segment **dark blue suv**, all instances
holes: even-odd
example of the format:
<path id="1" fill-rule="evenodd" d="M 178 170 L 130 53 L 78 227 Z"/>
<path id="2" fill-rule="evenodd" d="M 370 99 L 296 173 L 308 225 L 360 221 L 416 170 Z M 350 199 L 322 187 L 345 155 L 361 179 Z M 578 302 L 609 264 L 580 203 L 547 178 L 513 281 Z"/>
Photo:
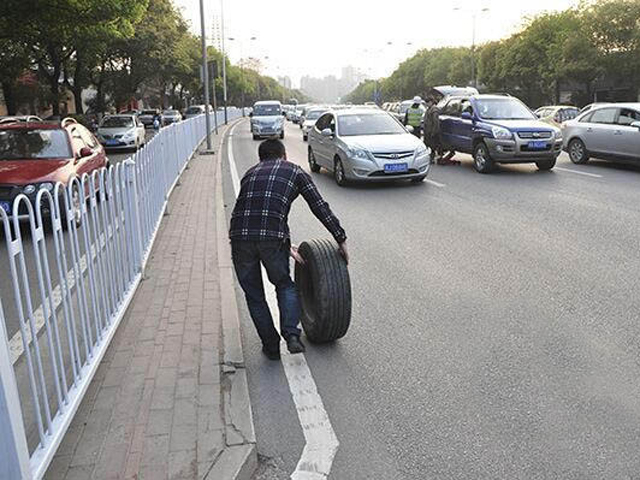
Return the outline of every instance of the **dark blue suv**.
<path id="1" fill-rule="evenodd" d="M 539 120 L 524 103 L 514 97 L 501 95 L 450 96 L 439 104 L 442 138 L 445 150 L 456 151 L 473 155 L 474 166 L 479 173 L 491 172 L 496 163 L 535 163 L 540 170 L 550 170 L 555 166 L 556 160 L 562 151 L 562 134 L 560 129 Z"/>

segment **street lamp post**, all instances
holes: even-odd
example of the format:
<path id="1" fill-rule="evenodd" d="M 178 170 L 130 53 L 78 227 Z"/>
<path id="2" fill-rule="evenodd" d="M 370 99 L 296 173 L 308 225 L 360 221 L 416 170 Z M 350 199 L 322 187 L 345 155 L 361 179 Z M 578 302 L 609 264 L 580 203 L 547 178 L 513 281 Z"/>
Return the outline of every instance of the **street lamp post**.
<path id="1" fill-rule="evenodd" d="M 209 109 L 210 105 L 209 92 L 209 81 L 208 68 L 206 42 L 204 12 L 204 0 L 200 0 L 201 30 L 202 57 L 203 79 L 204 98 L 205 102 L 206 137 L 207 151 L 212 151 L 210 133 L 211 129 L 210 114 Z"/>
<path id="2" fill-rule="evenodd" d="M 471 78 L 473 87 L 477 88 L 476 63 L 475 55 L 476 39 L 476 26 L 477 16 L 480 14 L 485 13 L 490 11 L 489 7 L 485 7 L 480 10 L 472 10 L 472 34 L 471 57 Z M 455 11 L 462 11 L 462 7 L 456 7 L 452 9 Z"/>
<path id="3" fill-rule="evenodd" d="M 241 73 L 242 91 L 241 95 L 242 109 L 242 116 L 245 116 L 245 86 L 244 84 L 245 80 L 244 69 L 243 48 L 243 44 L 242 40 L 240 40 L 234 37 L 229 37 L 228 40 L 231 41 L 238 41 L 240 45 L 240 61 Z M 250 41 L 255 41 L 258 37 L 253 36 L 248 39 Z"/>
<path id="4" fill-rule="evenodd" d="M 221 10 L 221 36 L 222 58 L 222 64 L 223 86 L 223 100 L 224 110 L 225 126 L 228 122 L 227 109 L 227 87 L 226 64 L 225 37 L 224 20 L 224 0 L 220 0 Z"/>

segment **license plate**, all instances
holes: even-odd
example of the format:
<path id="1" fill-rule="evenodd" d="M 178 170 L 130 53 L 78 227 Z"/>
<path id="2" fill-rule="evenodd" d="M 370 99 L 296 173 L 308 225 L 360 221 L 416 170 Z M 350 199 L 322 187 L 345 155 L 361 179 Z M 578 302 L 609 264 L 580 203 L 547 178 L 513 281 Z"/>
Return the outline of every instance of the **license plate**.
<path id="1" fill-rule="evenodd" d="M 119 141 L 114 139 L 109 139 L 111 140 L 106 140 L 106 145 L 118 145 L 119 143 Z"/>
<path id="2" fill-rule="evenodd" d="M 6 213 L 10 213 L 11 211 L 11 206 L 10 202 L 4 201 L 0 201 L 0 206 Z"/>
<path id="3" fill-rule="evenodd" d="M 538 150 L 546 149 L 547 145 L 547 141 L 531 141 L 527 144 L 529 149 Z"/>
<path id="4" fill-rule="evenodd" d="M 384 165 L 384 169 L 385 173 L 392 173 L 407 172 L 408 170 L 408 164 L 406 163 L 399 163 L 395 164 L 386 164 Z"/>

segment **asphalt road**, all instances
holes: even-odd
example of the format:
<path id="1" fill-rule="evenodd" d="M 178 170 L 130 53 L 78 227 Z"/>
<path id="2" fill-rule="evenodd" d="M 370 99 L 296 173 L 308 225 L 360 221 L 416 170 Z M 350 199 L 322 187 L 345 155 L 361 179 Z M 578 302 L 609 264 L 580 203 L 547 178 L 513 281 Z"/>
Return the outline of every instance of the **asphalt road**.
<path id="1" fill-rule="evenodd" d="M 475 173 L 469 157 L 460 154 L 461 166 L 434 167 L 429 178 L 439 183 L 338 187 L 327 172 L 313 175 L 318 186 L 342 222 L 349 237 L 354 306 L 351 329 L 345 338 L 330 346 L 309 346 L 305 356 L 340 444 L 329 479 L 359 479 L 638 479 L 640 464 L 640 300 L 638 293 L 640 264 L 639 207 L 640 168 L 618 166 L 596 161 L 583 166 L 573 165 L 563 154 L 554 172 L 539 172 L 534 165 L 503 166 L 492 176 Z M 241 294 L 237 292 L 243 322 L 243 338 L 261 461 L 260 479 L 286 479 L 293 472 L 305 442 L 282 366 L 264 359 Z M 289 218 L 294 242 L 329 236 L 301 199 L 295 203 Z M 244 121 L 234 132 L 233 148 L 240 175 L 257 161 L 257 148 Z M 289 158 L 307 169 L 306 150 L 299 128 L 288 123 L 285 142 Z M 234 204 L 228 163 L 224 158 L 226 215 Z"/>

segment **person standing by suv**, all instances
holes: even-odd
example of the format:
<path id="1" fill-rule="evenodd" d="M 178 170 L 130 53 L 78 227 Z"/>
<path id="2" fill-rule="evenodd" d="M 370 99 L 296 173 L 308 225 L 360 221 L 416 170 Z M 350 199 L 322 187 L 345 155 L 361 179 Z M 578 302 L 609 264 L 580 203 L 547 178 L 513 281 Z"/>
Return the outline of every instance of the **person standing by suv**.
<path id="1" fill-rule="evenodd" d="M 261 269 L 261 264 L 265 268 L 270 281 L 276 288 L 280 317 L 281 332 L 290 353 L 301 353 L 306 350 L 300 339 L 299 323 L 301 312 L 300 302 L 297 289 L 290 275 L 289 258 L 290 254 L 298 263 L 304 263 L 295 247 L 291 247 L 288 217 L 292 202 L 301 194 L 311 210 L 337 241 L 344 259 L 348 262 L 345 232 L 340 223 L 318 191 L 310 176 L 298 166 L 288 161 L 284 144 L 275 138 L 261 142 L 258 152 L 260 161 L 244 175 L 231 219 L 230 234 L 233 264 L 241 287 L 244 292 L 250 314 L 263 345 L 262 351 L 271 361 L 280 359 L 280 337 L 273 324 L 272 316 L 265 298 Z"/>

